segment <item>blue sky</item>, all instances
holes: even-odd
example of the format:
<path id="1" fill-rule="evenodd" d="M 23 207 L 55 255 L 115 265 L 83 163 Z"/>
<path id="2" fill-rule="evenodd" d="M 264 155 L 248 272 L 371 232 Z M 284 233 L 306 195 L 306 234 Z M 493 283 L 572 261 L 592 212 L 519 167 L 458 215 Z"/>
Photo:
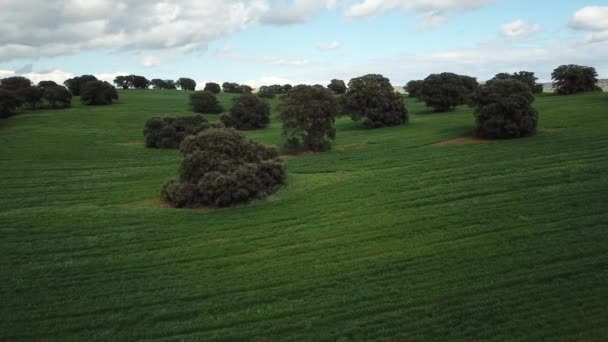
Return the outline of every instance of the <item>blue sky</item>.
<path id="1" fill-rule="evenodd" d="M 49 79 L 60 81 L 68 77 L 88 73 L 111 81 L 117 74 L 133 73 L 152 78 L 168 78 L 191 77 L 199 83 L 233 81 L 256 86 L 275 83 L 325 83 L 333 78 L 347 79 L 369 73 L 380 73 L 390 78 L 396 86 L 413 79 L 425 78 L 430 73 L 448 71 L 471 75 L 484 80 L 499 72 L 535 71 L 541 80 L 549 81 L 551 71 L 560 64 L 578 63 L 596 67 L 601 77 L 608 78 L 608 1 L 548 0 L 305 0 L 278 1 L 258 0 L 149 0 L 0 0 L 0 77 L 21 74 L 36 80 Z"/>

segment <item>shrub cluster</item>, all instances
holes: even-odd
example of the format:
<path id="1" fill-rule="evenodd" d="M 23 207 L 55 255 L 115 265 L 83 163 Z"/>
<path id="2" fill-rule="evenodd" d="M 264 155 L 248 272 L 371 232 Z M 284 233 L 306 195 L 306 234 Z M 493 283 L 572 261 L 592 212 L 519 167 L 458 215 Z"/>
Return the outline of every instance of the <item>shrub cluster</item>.
<path id="1" fill-rule="evenodd" d="M 581 66 L 577 65 L 562 65 L 555 69 L 552 74 L 553 86 L 558 94 L 563 95 L 569 95 L 579 93 L 597 91 L 603 91 L 598 85 L 598 75 L 596 69 L 592 67 Z"/>
<path id="2" fill-rule="evenodd" d="M 534 101 L 534 96 L 528 85 L 520 81 L 513 79 L 507 79 L 503 80 L 495 80 L 479 87 L 477 89 L 471 97 L 471 103 L 475 109 L 475 116 L 476 120 L 475 135 L 482 138 L 497 139 L 505 139 L 523 137 L 528 136 L 535 133 L 538 122 L 538 112 L 531 106 Z"/>
<path id="3" fill-rule="evenodd" d="M 220 116 L 220 119 L 226 127 L 232 127 L 241 130 L 252 130 L 264 128 L 268 126 L 270 122 L 270 105 L 264 100 L 252 94 L 244 94 L 233 99 L 233 107 L 229 113 L 225 113 Z"/>
<path id="4" fill-rule="evenodd" d="M 114 80 L 114 84 L 118 87 L 124 89 L 148 89 L 151 83 L 146 77 L 137 75 L 132 75 L 124 76 L 120 75 L 122 76 L 117 76 Z"/>
<path id="5" fill-rule="evenodd" d="M 283 125 L 283 134 L 287 139 L 287 148 L 291 150 L 302 150 L 323 151 L 331 148 L 331 140 L 335 140 L 335 119 L 340 109 L 336 98 L 331 91 L 323 87 L 303 85 L 294 86 L 283 98 L 279 106 L 280 115 Z"/>
<path id="6" fill-rule="evenodd" d="M 181 166 L 179 180 L 172 180 L 165 184 L 161 191 L 161 198 L 176 207 L 185 208 L 192 208 L 206 206 L 225 207 L 247 202 L 253 199 L 265 197 L 279 189 L 286 182 L 286 168 L 284 162 L 278 159 L 278 152 L 276 148 L 268 147 L 247 139 L 242 133 L 233 129 L 219 129 L 213 128 L 204 131 L 194 136 L 187 137 L 181 145 L 181 151 L 184 156 Z"/>
<path id="7" fill-rule="evenodd" d="M 218 94 L 221 92 L 221 88 L 219 84 L 213 82 L 209 82 L 208 84 L 207 82 L 204 88 L 204 91 L 208 91 L 214 93 L 214 94 Z"/>
<path id="8" fill-rule="evenodd" d="M 57 108 L 58 104 L 62 107 L 71 107 L 72 95 L 64 86 L 58 86 L 54 81 L 42 81 L 35 87 L 29 79 L 18 76 L 16 77 L 11 77 L 0 80 L 0 117 L 4 118 L 14 115 L 20 106 L 26 105 L 35 110 L 44 107 L 45 99 L 52 108 Z"/>
<path id="9" fill-rule="evenodd" d="M 154 89 L 171 90 L 175 90 L 177 89 L 177 85 L 175 81 L 170 79 L 162 80 L 164 79 L 152 79 L 150 83 Z"/>
<path id="10" fill-rule="evenodd" d="M 91 81 L 86 83 L 82 86 L 81 93 L 81 102 L 87 105 L 110 105 L 114 100 L 118 100 L 119 97 L 116 88 L 109 83 L 104 81 Z"/>
<path id="11" fill-rule="evenodd" d="M 196 85 L 197 85 L 196 81 L 190 78 L 181 77 L 183 78 L 179 78 L 176 83 L 175 81 L 176 86 L 177 86 L 183 90 L 189 91 L 193 91 L 196 89 Z"/>
<path id="12" fill-rule="evenodd" d="M 351 80 L 347 91 L 343 98 L 343 108 L 344 112 L 349 114 L 354 121 L 364 120 L 363 124 L 367 128 L 378 128 L 380 127 L 402 125 L 408 122 L 408 112 L 405 106 L 402 98 L 395 90 L 388 79 L 380 75 L 371 74 L 356 78 Z"/>
<path id="13" fill-rule="evenodd" d="M 184 117 L 152 117 L 145 123 L 144 134 L 146 147 L 154 148 L 178 149 L 181 143 L 187 136 L 196 134 L 214 126 L 202 115 L 198 114 L 197 115 Z"/>
<path id="14" fill-rule="evenodd" d="M 347 87 L 344 81 L 336 79 L 332 79 L 327 87 L 329 89 L 335 93 L 336 94 L 343 94 L 347 91 Z"/>
<path id="15" fill-rule="evenodd" d="M 71 92 L 73 96 L 80 96 L 85 84 L 92 81 L 97 81 L 96 77 L 92 75 L 83 75 L 76 77 L 72 78 L 65 81 L 64 84 L 70 92 Z"/>
<path id="16" fill-rule="evenodd" d="M 217 114 L 222 113 L 223 109 L 216 97 L 212 92 L 208 91 L 196 91 L 190 95 L 190 103 L 193 111 L 197 113 L 202 113 Z"/>
<path id="17" fill-rule="evenodd" d="M 222 84 L 222 88 L 225 93 L 244 94 L 251 93 L 253 90 L 250 86 L 246 85 L 241 85 L 237 83 L 231 82 L 225 82 Z"/>
<path id="18" fill-rule="evenodd" d="M 459 75 L 452 73 L 430 74 L 424 81 L 420 93 L 420 97 L 426 104 L 426 106 L 431 108 L 436 112 L 445 112 L 454 110 L 459 105 L 466 104 L 468 98 L 479 85 L 475 78 Z"/>
<path id="19" fill-rule="evenodd" d="M 511 74 L 505 73 L 501 73 L 497 74 L 494 78 L 487 82 L 492 82 L 496 80 L 513 79 L 520 81 L 528 85 L 534 94 L 539 93 L 543 93 L 544 89 L 543 85 L 536 82 L 538 79 L 533 72 L 523 71 Z"/>
<path id="20" fill-rule="evenodd" d="M 263 86 L 258 89 L 257 95 L 260 97 L 269 99 L 273 98 L 277 95 L 285 94 L 290 91 L 293 87 L 293 86 L 289 84 L 282 85 L 274 84 L 276 85 L 267 86 Z"/>
<path id="21" fill-rule="evenodd" d="M 413 98 L 420 98 L 421 91 L 423 86 L 424 82 L 423 80 L 413 80 L 409 82 L 408 82 L 404 89 L 408 94 L 408 97 Z"/>

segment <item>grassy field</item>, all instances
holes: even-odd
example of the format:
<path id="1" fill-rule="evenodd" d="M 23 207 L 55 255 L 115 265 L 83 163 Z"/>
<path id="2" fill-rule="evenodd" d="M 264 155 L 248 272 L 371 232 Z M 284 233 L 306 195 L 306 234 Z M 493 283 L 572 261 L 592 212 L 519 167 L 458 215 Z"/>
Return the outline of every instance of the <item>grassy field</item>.
<path id="1" fill-rule="evenodd" d="M 158 204 L 159 189 L 166 179 L 176 176 L 180 157 L 177 151 L 143 149 L 142 129 L 146 118 L 159 114 L 188 113 L 186 92 L 126 91 L 114 106 L 24 113 L 0 123 L 0 340 L 47 340 L 70 341 L 109 340 L 304 340 L 327 341 L 368 340 L 567 340 L 602 341 L 608 338 L 608 93 L 565 97 L 544 95 L 534 104 L 541 113 L 540 132 L 536 137 L 500 142 L 434 145 L 469 133 L 474 121 L 470 110 L 464 107 L 450 114 L 431 114 L 419 103 L 407 100 L 412 122 L 405 127 L 365 130 L 345 117 L 337 122 L 337 143 L 331 152 L 288 158 L 289 185 L 267 200 L 231 209 L 190 211 L 165 208 Z M 275 118 L 271 128 L 247 134 L 264 143 L 281 144 L 280 124 Z"/>

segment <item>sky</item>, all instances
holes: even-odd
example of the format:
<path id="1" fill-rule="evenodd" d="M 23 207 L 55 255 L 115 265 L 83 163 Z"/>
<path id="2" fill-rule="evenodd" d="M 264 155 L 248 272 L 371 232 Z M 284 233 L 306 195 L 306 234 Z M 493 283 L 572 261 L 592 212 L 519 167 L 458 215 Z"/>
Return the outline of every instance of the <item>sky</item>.
<path id="1" fill-rule="evenodd" d="M 473 76 L 483 82 L 499 72 L 534 71 L 541 81 L 550 81 L 552 70 L 561 64 L 578 64 L 596 67 L 600 78 L 608 78 L 608 0 L 272 0 L 0 0 L 0 78 L 17 75 L 28 77 L 34 81 L 49 80 L 60 82 L 75 75 L 90 74 L 111 82 L 116 75 L 137 74 L 152 78 L 174 79 L 188 77 L 196 80 L 201 89 L 205 82 L 238 82 L 257 87 L 270 84 L 326 84 L 333 78 L 346 80 L 370 73 L 384 74 L 397 87 L 411 80 L 422 79 L 432 73 L 451 72 Z"/>

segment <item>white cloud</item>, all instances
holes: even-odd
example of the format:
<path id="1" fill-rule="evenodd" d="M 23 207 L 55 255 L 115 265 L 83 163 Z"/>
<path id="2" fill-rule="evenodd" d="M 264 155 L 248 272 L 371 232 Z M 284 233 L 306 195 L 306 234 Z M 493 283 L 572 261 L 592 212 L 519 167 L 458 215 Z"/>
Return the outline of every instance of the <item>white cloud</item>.
<path id="1" fill-rule="evenodd" d="M 261 15 L 269 11 L 270 6 L 268 0 L 235 0 L 213 1 L 185 0 L 170 1 L 156 0 L 147 1 L 133 0 L 1 0 L 0 23 L 0 61 L 18 58 L 35 58 L 75 53 L 86 50 L 99 49 L 173 49 L 181 51 L 191 51 L 205 48 L 208 42 L 221 38 L 236 31 L 243 30 L 256 23 Z"/>
<path id="2" fill-rule="evenodd" d="M 600 7 L 602 6 L 589 6 L 581 9 L 574 13 L 569 23 L 570 27 L 576 30 L 589 32 L 585 36 L 584 40 L 588 43 L 594 43 L 608 41 L 608 6 Z"/>
<path id="3" fill-rule="evenodd" d="M 448 20 L 448 13 L 456 11 L 474 10 L 482 7 L 494 2 L 494 0 L 363 0 L 348 7 L 345 13 L 346 17 L 353 19 L 357 19 L 376 16 L 383 13 L 393 10 L 411 11 L 417 13 L 420 21 L 415 28 L 419 29 L 425 29 L 432 28 L 443 25 Z"/>
<path id="4" fill-rule="evenodd" d="M 129 73 L 123 72 L 116 72 L 114 73 L 102 73 L 94 74 L 94 76 L 98 79 L 102 81 L 105 81 L 109 83 L 113 84 L 114 79 L 118 76 L 124 76 L 129 75 Z"/>
<path id="5" fill-rule="evenodd" d="M 294 0 L 290 3 L 284 0 L 279 0 L 277 4 L 269 11 L 262 16 L 260 20 L 262 23 L 274 25 L 288 25 L 306 22 L 326 9 L 331 9 L 335 7 L 337 3 L 337 0 Z"/>
<path id="6" fill-rule="evenodd" d="M 269 63 L 273 65 L 292 66 L 301 66 L 310 65 L 311 61 L 307 59 L 278 59 L 270 61 L 272 62 Z"/>
<path id="7" fill-rule="evenodd" d="M 573 28 L 578 30 L 593 31 L 608 31 L 608 6 L 600 7 L 602 6 L 589 6 L 581 9 L 574 13 L 568 25 Z"/>
<path id="8" fill-rule="evenodd" d="M 508 38 L 515 39 L 524 38 L 534 34 L 540 30 L 540 25 L 538 24 L 529 23 L 521 19 L 508 23 L 501 26 L 500 32 L 503 36 Z"/>
<path id="9" fill-rule="evenodd" d="M 258 88 L 262 86 L 268 85 L 281 84 L 281 85 L 286 84 L 290 84 L 294 85 L 296 83 L 291 79 L 283 77 L 268 76 L 264 76 L 257 79 L 249 80 L 242 82 L 242 83 L 250 86 L 254 88 Z"/>
<path id="10" fill-rule="evenodd" d="M 338 49 L 343 45 L 341 43 L 337 41 L 332 41 L 334 42 L 326 43 L 321 43 L 317 45 L 317 49 L 323 51 L 330 51 Z"/>
<path id="11" fill-rule="evenodd" d="M 155 67 L 160 65 L 161 63 L 161 59 L 155 56 L 144 56 L 141 61 L 141 64 L 145 67 Z"/>

